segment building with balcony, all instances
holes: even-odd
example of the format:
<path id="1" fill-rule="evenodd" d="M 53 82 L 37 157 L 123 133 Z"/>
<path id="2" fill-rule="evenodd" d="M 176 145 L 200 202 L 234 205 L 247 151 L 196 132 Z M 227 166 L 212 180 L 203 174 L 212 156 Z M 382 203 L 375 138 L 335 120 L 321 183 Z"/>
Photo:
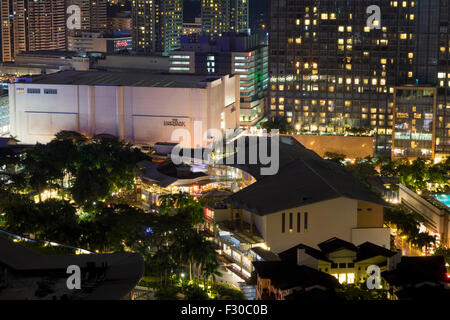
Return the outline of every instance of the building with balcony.
<path id="1" fill-rule="evenodd" d="M 388 156 L 397 151 L 391 150 L 393 143 L 401 143 L 394 135 L 394 89 L 399 86 L 418 86 L 419 92 L 424 85 L 434 87 L 437 110 L 434 121 L 437 127 L 432 139 L 436 142 L 435 153 L 450 154 L 450 130 L 447 126 L 450 114 L 450 104 L 448 100 L 449 77 L 448 20 L 450 7 L 448 1 L 398 1 L 382 0 L 369 3 L 362 1 L 341 1 L 315 0 L 297 1 L 271 0 L 269 69 L 271 81 L 270 86 L 270 100 L 268 118 L 281 118 L 308 131 L 329 132 L 343 132 L 345 127 L 358 128 L 370 128 L 375 134 L 376 154 Z M 420 147 L 432 140 L 414 139 L 410 138 L 417 149 L 428 153 L 432 146 Z M 376 19 L 368 10 L 370 5 L 376 5 L 380 10 L 380 17 Z M 416 118 L 417 123 L 430 120 Z M 404 150 L 405 146 L 393 148 Z"/>
<path id="2" fill-rule="evenodd" d="M 259 37 L 256 35 L 249 36 L 245 34 L 224 33 L 222 37 L 217 37 L 211 41 L 209 36 L 200 36 L 196 39 L 186 36 L 181 37 L 181 49 L 170 52 L 170 73 L 184 73 L 207 74 L 217 75 L 228 74 L 239 75 L 240 79 L 240 93 L 241 107 L 240 122 L 242 127 L 249 127 L 254 125 L 263 118 L 265 111 L 265 104 L 267 95 L 269 79 L 268 78 L 268 47 L 260 44 Z"/>
<path id="3" fill-rule="evenodd" d="M 323 159 L 291 138 L 280 138 L 279 149 L 279 169 L 277 174 L 265 176 L 260 174 L 261 164 L 251 164 L 246 157 L 246 164 L 237 164 L 231 165 L 249 173 L 256 179 L 254 183 L 228 197 L 220 208 L 209 208 L 207 212 L 206 225 L 215 235 L 215 240 L 224 252 L 231 252 L 231 256 L 244 271 L 251 272 L 250 262 L 259 260 L 253 248 L 260 248 L 267 252 L 280 253 L 300 243 L 313 247 L 334 236 L 357 246 L 367 241 L 384 248 L 390 248 L 390 229 L 383 226 L 384 207 L 389 206 L 352 175 L 337 164 Z M 254 147 L 249 140 L 244 146 L 247 151 Z M 264 253 L 258 257 L 263 260 Z M 239 163 L 230 161 L 224 163 Z"/>

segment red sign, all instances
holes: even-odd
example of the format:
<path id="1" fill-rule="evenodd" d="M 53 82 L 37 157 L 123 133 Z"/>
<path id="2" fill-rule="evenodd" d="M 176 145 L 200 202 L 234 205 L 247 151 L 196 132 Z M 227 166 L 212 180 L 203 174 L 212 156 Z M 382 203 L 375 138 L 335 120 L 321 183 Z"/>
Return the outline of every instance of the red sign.
<path id="1" fill-rule="evenodd" d="M 128 47 L 128 42 L 127 40 L 123 40 L 121 41 L 116 41 L 115 43 L 115 47 L 116 49 L 121 48 Z"/>

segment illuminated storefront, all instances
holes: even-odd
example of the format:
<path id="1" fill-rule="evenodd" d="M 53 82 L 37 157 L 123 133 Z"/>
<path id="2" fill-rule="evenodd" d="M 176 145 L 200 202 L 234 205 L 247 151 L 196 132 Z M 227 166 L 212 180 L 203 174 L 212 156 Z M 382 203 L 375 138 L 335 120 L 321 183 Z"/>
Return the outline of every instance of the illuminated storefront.
<path id="1" fill-rule="evenodd" d="M 434 158 L 435 148 L 435 128 L 436 106 L 436 100 L 437 92 L 436 88 L 426 87 L 399 87 L 394 89 L 394 120 L 392 142 L 393 140 L 392 158 L 416 158 L 418 157 L 430 159 Z"/>

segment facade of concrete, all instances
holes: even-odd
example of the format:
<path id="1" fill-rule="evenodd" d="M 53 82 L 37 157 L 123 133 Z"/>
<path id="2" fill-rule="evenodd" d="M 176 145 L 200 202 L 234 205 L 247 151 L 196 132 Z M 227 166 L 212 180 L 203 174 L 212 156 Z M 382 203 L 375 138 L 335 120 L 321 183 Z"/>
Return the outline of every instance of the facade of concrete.
<path id="1" fill-rule="evenodd" d="M 72 130 L 81 132 L 91 136 L 103 133 L 110 134 L 137 144 L 150 144 L 158 142 L 179 142 L 181 138 L 173 135 L 175 129 L 187 129 L 193 141 L 181 141 L 184 147 L 201 147 L 202 140 L 194 146 L 194 123 L 201 121 L 201 134 L 205 136 L 207 129 L 233 129 L 239 127 L 239 77 L 221 77 L 207 80 L 200 77 L 184 76 L 138 74 L 103 72 L 84 72 L 66 71 L 66 72 L 38 78 L 30 83 L 14 83 L 9 86 L 11 133 L 24 143 L 33 144 L 37 142 L 45 143 L 51 140 L 58 131 L 65 130 Z M 68 84 L 59 84 L 67 80 Z M 78 77 L 79 81 L 71 81 Z M 105 81 L 109 76 L 111 81 Z"/>

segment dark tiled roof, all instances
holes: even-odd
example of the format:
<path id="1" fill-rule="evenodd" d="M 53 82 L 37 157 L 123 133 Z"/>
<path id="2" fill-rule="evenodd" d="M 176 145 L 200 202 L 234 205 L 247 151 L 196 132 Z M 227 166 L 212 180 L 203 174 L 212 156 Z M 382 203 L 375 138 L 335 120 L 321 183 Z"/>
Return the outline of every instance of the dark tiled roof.
<path id="1" fill-rule="evenodd" d="M 143 275 L 144 269 L 144 261 L 141 255 L 136 253 L 93 254 L 71 255 L 44 255 L 22 245 L 15 243 L 3 235 L 0 235 L 0 265 L 4 265 L 13 272 L 23 275 L 49 275 L 66 277 L 66 270 L 69 265 L 78 265 L 81 269 L 88 264 L 93 262 L 99 265 L 106 263 L 108 267 L 105 278 L 86 299 L 102 300 L 105 299 L 121 299 L 135 287 Z"/>
<path id="2" fill-rule="evenodd" d="M 346 241 L 335 237 L 334 237 L 319 244 L 318 245 L 318 246 L 322 251 L 323 252 L 327 254 L 333 252 L 343 249 L 345 249 L 356 252 L 358 251 L 357 247 L 352 243 Z"/>
<path id="3" fill-rule="evenodd" d="M 274 253 L 270 251 L 268 251 L 260 247 L 255 247 L 251 248 L 251 250 L 261 257 L 264 261 L 278 261 L 280 260 L 279 256 Z"/>
<path id="4" fill-rule="evenodd" d="M 350 173 L 336 163 L 323 159 L 312 151 L 307 149 L 297 142 L 285 143 L 287 137 L 280 141 L 280 168 L 277 174 L 265 176 L 260 175 L 261 164 L 251 164 L 248 158 L 250 147 L 253 142 L 247 142 L 245 154 L 247 158 L 245 164 L 233 165 L 249 173 L 256 178 L 257 182 L 229 197 L 226 201 L 238 208 L 244 209 L 259 215 L 263 215 L 336 198 L 343 197 L 386 206 L 387 204 Z M 271 145 L 268 141 L 268 151 Z"/>
<path id="5" fill-rule="evenodd" d="M 388 258 L 393 256 L 397 253 L 395 252 L 369 242 L 366 242 L 358 246 L 357 259 L 354 261 L 356 262 L 368 259 L 373 257 L 380 256 L 388 257 Z"/>
<path id="6" fill-rule="evenodd" d="M 299 266 L 294 263 L 283 261 L 266 261 L 262 262 L 253 262 L 256 271 L 261 278 L 270 279 L 272 284 L 282 290 L 290 289 L 296 287 L 308 288 L 317 285 L 327 288 L 338 288 L 340 285 L 336 278 L 327 274 L 306 266 Z"/>
<path id="7" fill-rule="evenodd" d="M 299 244 L 278 254 L 281 260 L 297 263 L 298 249 L 304 249 L 306 254 L 315 258 L 319 260 L 331 262 L 325 255 L 324 253 L 319 250 L 313 248 L 303 244 Z"/>
<path id="8" fill-rule="evenodd" d="M 446 281 L 446 271 L 444 256 L 426 256 L 424 257 L 402 257 L 400 262 L 397 266 L 395 270 L 382 272 L 382 276 L 386 279 L 389 284 L 397 286 L 405 286 L 419 284 L 425 282 L 430 282 L 437 283 Z"/>

